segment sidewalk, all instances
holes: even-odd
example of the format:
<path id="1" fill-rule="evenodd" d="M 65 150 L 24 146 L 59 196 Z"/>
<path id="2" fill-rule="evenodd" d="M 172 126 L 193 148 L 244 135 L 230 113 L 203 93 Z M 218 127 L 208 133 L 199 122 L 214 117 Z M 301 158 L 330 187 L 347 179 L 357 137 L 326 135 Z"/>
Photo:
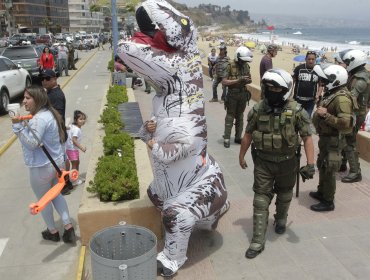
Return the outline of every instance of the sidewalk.
<path id="1" fill-rule="evenodd" d="M 361 160 L 361 165 L 363 178 L 362 182 L 351 184 L 340 183 L 340 178 L 346 174 L 340 172 L 337 176 L 337 190 L 335 204 L 335 211 L 327 213 L 318 213 L 311 211 L 308 207 L 317 202 L 308 196 L 309 191 L 315 190 L 318 183 L 318 171 L 313 180 L 301 182 L 299 199 L 294 196 L 289 212 L 287 232 L 282 235 L 275 234 L 273 228 L 273 216 L 275 209 L 275 202 L 271 203 L 266 246 L 264 252 L 252 260 L 246 259 L 244 255 L 252 237 L 253 223 L 253 164 L 249 151 L 246 157 L 249 168 L 245 170 L 240 169 L 238 162 L 239 145 L 232 143 L 229 149 L 224 149 L 222 136 L 224 127 L 225 112 L 222 104 L 208 102 L 211 97 L 211 83 L 205 76 L 205 101 L 208 129 L 208 151 L 217 161 L 223 170 L 231 204 L 231 208 L 220 221 L 216 232 L 194 232 L 189 243 L 188 256 L 188 261 L 172 279 L 180 280 L 185 279 L 207 280 L 272 279 L 347 279 L 369 279 L 370 271 L 370 164 Z M 136 100 L 139 102 L 144 121 L 150 118 L 151 108 L 151 102 L 154 92 L 149 95 L 144 92 L 144 87 L 134 90 Z M 315 146 L 317 147 L 318 136 L 314 136 Z M 303 154 L 301 165 L 305 165 L 305 158 Z M 246 113 L 253 105 L 252 101 L 247 108 Z"/>
<path id="2" fill-rule="evenodd" d="M 9 119 L 8 115 L 3 115 L 5 116 L 0 116 L 0 156 L 6 149 L 5 145 L 11 145 L 14 140 L 16 139 L 9 123 Z M 93 56 L 98 50 L 95 49 L 89 52 L 85 52 L 79 51 L 79 59 L 76 63 L 77 70 L 69 70 L 70 76 L 63 76 L 58 78 L 58 83 L 61 87 L 63 89 L 69 82 L 79 71 Z M 26 114 L 26 112 L 23 108 L 23 105 L 21 109 L 21 114 Z M 20 102 L 22 101 L 21 96 L 16 100 Z M 15 102 L 17 101 L 12 101 Z"/>

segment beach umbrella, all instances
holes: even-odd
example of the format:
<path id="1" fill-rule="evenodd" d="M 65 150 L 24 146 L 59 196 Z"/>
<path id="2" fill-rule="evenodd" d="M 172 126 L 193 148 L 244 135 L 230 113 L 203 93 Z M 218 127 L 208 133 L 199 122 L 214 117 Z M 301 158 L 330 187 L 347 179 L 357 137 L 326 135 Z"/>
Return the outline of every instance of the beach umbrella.
<path id="1" fill-rule="evenodd" d="M 294 57 L 293 60 L 297 62 L 305 62 L 306 56 L 307 55 L 298 55 Z"/>
<path id="2" fill-rule="evenodd" d="M 246 43 L 245 41 L 245 46 L 251 49 L 254 49 L 256 47 L 256 43 L 252 41 L 247 41 Z"/>

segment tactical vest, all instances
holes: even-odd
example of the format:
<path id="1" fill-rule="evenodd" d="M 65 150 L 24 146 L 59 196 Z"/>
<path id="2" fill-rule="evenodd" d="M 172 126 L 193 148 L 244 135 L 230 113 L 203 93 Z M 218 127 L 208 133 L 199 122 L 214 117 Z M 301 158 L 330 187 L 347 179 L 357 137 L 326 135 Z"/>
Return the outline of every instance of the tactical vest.
<path id="1" fill-rule="evenodd" d="M 356 80 L 360 79 L 364 80 L 367 84 L 367 86 L 365 90 L 359 93 L 356 100 L 355 109 L 356 114 L 361 115 L 366 115 L 367 111 L 367 106 L 369 105 L 370 91 L 370 73 L 366 69 L 362 69 L 364 70 L 359 71 L 349 78 L 347 85 L 348 90 L 350 91 L 354 88 L 356 81 Z"/>
<path id="2" fill-rule="evenodd" d="M 254 109 L 257 111 L 256 123 L 257 129 L 252 132 L 252 138 L 257 156 L 265 160 L 275 162 L 279 162 L 293 158 L 299 144 L 298 138 L 298 134 L 296 130 L 296 125 L 298 121 L 297 114 L 303 107 L 295 101 L 289 100 L 287 104 L 282 108 L 281 113 L 275 114 L 271 112 L 267 113 L 265 109 L 264 101 L 259 102 Z"/>
<path id="3" fill-rule="evenodd" d="M 250 68 L 248 64 L 249 63 L 245 63 L 241 66 L 234 61 L 233 60 L 230 64 L 230 72 L 228 78 L 230 80 L 235 80 L 240 78 L 244 76 L 250 75 Z M 233 86 L 228 86 L 228 88 L 230 92 L 237 91 L 245 91 L 245 86 L 243 85 L 231 85 Z"/>
<path id="4" fill-rule="evenodd" d="M 223 58 L 218 58 L 214 67 L 215 69 L 215 73 L 217 76 L 218 77 L 223 77 L 225 74 L 225 72 L 229 63 L 229 57 L 221 57 Z"/>
<path id="5" fill-rule="evenodd" d="M 321 136 L 337 136 L 340 134 L 344 135 L 352 132 L 352 127 L 345 129 L 338 129 L 333 127 L 328 124 L 316 113 L 313 116 L 312 121 L 316 129 L 317 133 Z M 335 107 L 335 102 L 332 102 L 337 98 L 342 99 L 344 98 L 351 101 L 351 105 L 353 108 L 353 99 L 350 93 L 346 89 L 342 89 L 337 92 L 328 96 L 324 96 L 318 105 L 319 106 L 326 108 L 328 113 L 335 116 L 337 111 Z M 355 116 L 352 113 L 352 124 L 354 121 Z"/>

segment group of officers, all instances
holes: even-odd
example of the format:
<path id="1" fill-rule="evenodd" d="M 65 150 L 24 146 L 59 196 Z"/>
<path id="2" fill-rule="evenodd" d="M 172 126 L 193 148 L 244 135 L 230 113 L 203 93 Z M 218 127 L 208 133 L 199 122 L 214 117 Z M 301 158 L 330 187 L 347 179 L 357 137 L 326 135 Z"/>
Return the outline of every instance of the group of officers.
<path id="1" fill-rule="evenodd" d="M 244 157 L 250 147 L 254 164 L 253 237 L 245 256 L 252 259 L 264 250 L 270 203 L 276 193 L 275 233 L 280 234 L 285 233 L 289 206 L 293 196 L 293 189 L 296 183 L 297 171 L 301 175 L 303 180 L 312 179 L 315 173 L 314 158 L 314 146 L 312 138 L 312 123 L 319 138 L 319 152 L 316 163 L 319 174 L 318 189 L 308 194 L 319 202 L 309 207 L 314 211 L 334 211 L 334 198 L 336 187 L 335 172 L 345 169 L 347 159 L 350 167 L 347 177 L 342 178 L 342 182 L 350 183 L 362 180 L 360 165 L 356 145 L 356 136 L 366 116 L 370 89 L 370 76 L 365 67 L 367 60 L 366 54 L 359 50 L 345 50 L 335 55 L 335 63 L 323 63 L 313 66 L 312 70 L 318 77 L 318 83 L 323 91 L 317 103 L 312 118 L 298 101 L 291 98 L 294 85 L 292 75 L 282 69 L 273 68 L 265 72 L 261 80 L 261 88 L 263 99 L 254 105 L 248 114 L 245 132 L 243 136 L 243 114 L 250 97 L 246 85 L 252 82 L 248 62 L 252 62 L 253 54 L 247 47 L 242 46 L 237 49 L 233 60 L 220 64 L 219 69 L 214 69 L 220 74 L 213 78 L 213 92 L 220 81 L 227 90 L 227 94 L 223 93 L 226 111 L 224 137 L 224 148 L 230 147 L 230 137 L 233 124 L 235 119 L 235 143 L 241 143 L 239 161 L 241 168 L 248 168 Z M 300 168 L 298 153 L 303 142 L 307 164 Z M 226 47 L 222 46 L 220 52 L 226 57 Z M 212 102 L 218 96 L 213 96 Z"/>

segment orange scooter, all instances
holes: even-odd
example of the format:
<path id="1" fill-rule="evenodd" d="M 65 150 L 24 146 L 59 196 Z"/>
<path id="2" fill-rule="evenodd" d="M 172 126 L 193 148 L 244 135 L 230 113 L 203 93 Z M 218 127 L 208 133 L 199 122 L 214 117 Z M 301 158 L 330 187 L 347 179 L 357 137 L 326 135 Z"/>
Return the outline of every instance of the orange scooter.
<path id="1" fill-rule="evenodd" d="M 18 117 L 19 120 L 24 121 L 25 125 L 29 128 L 29 130 L 34 137 L 37 141 L 39 145 L 54 167 L 57 173 L 58 183 L 51 188 L 39 201 L 35 203 L 31 203 L 29 206 L 30 212 L 33 216 L 37 214 L 45 208 L 47 204 L 51 202 L 53 199 L 59 195 L 65 185 L 66 181 L 68 177 L 73 180 L 77 180 L 79 175 L 78 171 L 74 169 L 69 171 L 61 170 L 57 165 L 43 144 L 38 138 L 36 134 L 33 131 L 28 125 L 28 120 L 32 119 L 33 115 L 29 115 L 23 116 Z"/>

